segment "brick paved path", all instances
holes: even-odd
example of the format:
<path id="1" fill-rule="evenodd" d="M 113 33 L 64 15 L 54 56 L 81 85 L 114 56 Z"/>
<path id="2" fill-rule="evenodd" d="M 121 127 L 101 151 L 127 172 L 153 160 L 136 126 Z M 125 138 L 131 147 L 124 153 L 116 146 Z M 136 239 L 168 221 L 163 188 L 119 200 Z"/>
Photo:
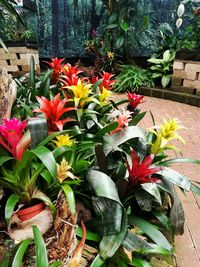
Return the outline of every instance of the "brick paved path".
<path id="1" fill-rule="evenodd" d="M 178 118 L 186 128 L 181 130 L 179 132 L 186 142 L 185 146 L 178 142 L 172 143 L 182 148 L 182 156 L 200 160 L 200 108 L 176 102 L 150 97 L 145 97 L 146 102 L 140 105 L 141 111 L 147 111 L 151 110 L 154 116 L 156 123 L 157 124 L 161 122 L 163 117 L 169 116 Z M 189 192 L 186 197 L 180 192 L 178 192 L 183 204 L 186 219 L 184 235 L 176 237 L 175 242 L 175 248 L 177 267 L 200 267 L 200 197 L 193 194 L 194 193 Z M 173 169 L 177 170 L 190 178 L 190 179 L 200 181 L 200 166 L 186 163 L 188 164 L 177 165 L 173 165 Z M 146 127 L 152 127 L 152 122 L 149 111 L 143 120 L 142 125 Z M 125 97 L 125 95 L 118 95 L 117 98 L 121 99 Z M 176 157 L 175 152 L 169 151 L 172 156 Z"/>
<path id="2" fill-rule="evenodd" d="M 189 157 L 200 160 L 200 108 L 179 103 L 172 101 L 148 97 L 145 97 L 146 102 L 141 105 L 141 109 L 146 111 L 151 110 L 154 115 L 156 123 L 161 122 L 163 117 L 169 116 L 178 118 L 187 129 L 180 130 L 180 135 L 185 139 L 186 143 L 185 146 L 179 143 L 175 143 L 182 148 L 183 157 Z M 175 245 L 177 260 L 177 267 L 200 267 L 200 197 L 195 195 L 192 193 L 187 193 L 186 197 L 179 191 L 179 195 L 182 201 L 185 212 L 186 222 L 184 235 L 176 237 L 175 241 Z M 174 164 L 173 168 L 194 180 L 198 180 L 200 183 L 200 166 L 189 164 L 183 164 L 178 166 Z M 143 124 L 148 128 L 152 125 L 150 116 L 148 112 L 145 117 Z"/>

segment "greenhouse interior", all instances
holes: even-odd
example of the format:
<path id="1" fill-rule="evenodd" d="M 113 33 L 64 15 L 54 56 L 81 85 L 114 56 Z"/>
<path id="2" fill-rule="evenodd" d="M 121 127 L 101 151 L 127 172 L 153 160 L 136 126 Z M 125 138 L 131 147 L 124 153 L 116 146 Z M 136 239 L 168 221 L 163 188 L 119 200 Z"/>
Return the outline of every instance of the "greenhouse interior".
<path id="1" fill-rule="evenodd" d="M 0 267 L 141 267 L 200 267 L 200 83 L 200 0 L 14 0 L 0 0 L 0 191 Z"/>

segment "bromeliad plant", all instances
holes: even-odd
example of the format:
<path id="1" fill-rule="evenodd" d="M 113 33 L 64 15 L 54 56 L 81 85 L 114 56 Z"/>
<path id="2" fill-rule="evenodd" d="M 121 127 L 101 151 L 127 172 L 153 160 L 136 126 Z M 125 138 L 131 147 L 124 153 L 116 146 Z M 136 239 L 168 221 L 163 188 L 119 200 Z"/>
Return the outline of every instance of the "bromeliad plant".
<path id="1" fill-rule="evenodd" d="M 162 227 L 171 235 L 183 233 L 184 219 L 184 213 L 182 205 L 175 190 L 174 185 L 178 187 L 183 191 L 192 191 L 200 195 L 200 189 L 195 183 L 179 173 L 169 168 L 173 163 L 188 162 L 199 164 L 199 160 L 185 159 L 171 159 L 167 154 L 167 149 L 176 149 L 171 142 L 174 138 L 184 143 L 178 132 L 181 127 L 178 120 L 171 118 L 164 120 L 164 124 L 147 129 L 143 129 L 137 125 L 144 117 L 145 112 L 141 113 L 138 107 L 143 101 L 143 97 L 129 92 L 126 99 L 114 102 L 111 98 L 111 90 L 114 83 L 113 75 L 105 72 L 97 77 L 84 78 L 77 68 L 66 63 L 65 68 L 57 73 L 56 86 L 47 96 L 36 97 L 41 107 L 33 109 L 33 114 L 41 113 L 45 115 L 49 131 L 55 131 L 32 149 L 27 150 L 24 154 L 21 161 L 17 161 L 17 167 L 16 171 L 10 167 L 9 161 L 17 160 L 7 155 L 1 161 L 2 173 L 9 174 L 9 185 L 14 180 L 10 175 L 16 172 L 16 190 L 20 190 L 24 180 L 26 188 L 25 193 L 17 192 L 22 197 L 33 195 L 32 185 L 41 190 L 54 201 L 60 193 L 64 192 L 71 214 L 76 215 L 76 201 L 84 204 L 87 211 L 90 215 L 83 219 L 87 229 L 86 242 L 92 244 L 98 251 L 98 255 L 87 265 L 94 267 L 107 266 L 142 266 L 148 264 L 145 255 L 154 253 L 168 255 L 172 253 L 172 246 L 157 226 Z M 80 241 L 78 263 L 80 259 L 80 252 L 83 248 L 83 242 Z M 82 237 L 80 226 L 77 231 L 77 236 Z M 2 179 L 4 190 L 8 183 Z M 25 178 L 21 176 L 26 173 Z M 52 76 L 52 81 L 56 77 Z"/>

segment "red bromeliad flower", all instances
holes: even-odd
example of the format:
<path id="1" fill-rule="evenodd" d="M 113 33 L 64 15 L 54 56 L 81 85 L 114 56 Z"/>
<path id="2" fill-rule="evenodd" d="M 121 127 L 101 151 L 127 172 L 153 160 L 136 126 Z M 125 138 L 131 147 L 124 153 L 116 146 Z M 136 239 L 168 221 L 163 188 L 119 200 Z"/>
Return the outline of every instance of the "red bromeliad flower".
<path id="1" fill-rule="evenodd" d="M 131 188 L 137 185 L 145 183 L 152 183 L 157 182 L 160 180 L 152 177 L 152 174 L 154 174 L 162 170 L 162 167 L 151 167 L 152 162 L 154 158 L 154 154 L 153 156 L 152 154 L 145 157 L 141 163 L 140 160 L 136 153 L 132 148 L 131 150 L 131 154 L 132 166 L 131 168 L 129 164 L 127 161 L 127 165 L 129 174 L 129 179 L 128 177 L 129 183 L 128 185 L 130 189 Z"/>
<path id="2" fill-rule="evenodd" d="M 62 63 L 65 59 L 64 58 L 60 59 L 56 58 L 52 58 L 51 61 L 52 62 L 43 61 L 46 63 L 54 70 L 52 74 L 53 82 L 57 83 L 56 82 L 59 80 L 60 74 L 61 76 L 63 66 Z"/>
<path id="3" fill-rule="evenodd" d="M 23 147 L 23 148 L 18 147 L 18 145 L 20 141 L 22 138 L 24 129 L 27 127 L 27 121 L 20 121 L 20 119 L 19 119 L 14 118 L 10 120 L 6 119 L 4 121 L 4 125 L 0 125 L 0 130 L 1 136 L 4 138 L 0 138 L 0 144 L 10 152 L 16 159 L 21 160 L 23 154 L 27 148 Z M 29 144 L 30 143 L 26 144 L 29 145 Z"/>
<path id="4" fill-rule="evenodd" d="M 62 71 L 64 80 L 60 80 L 64 83 L 64 86 L 68 86 L 77 85 L 79 77 L 78 75 L 83 72 L 82 70 L 77 67 L 79 66 L 72 66 L 72 65 L 68 63 L 64 65 Z"/>
<path id="5" fill-rule="evenodd" d="M 99 79 L 99 77 L 97 76 L 94 76 L 90 77 L 90 80 L 91 84 L 95 84 Z"/>
<path id="6" fill-rule="evenodd" d="M 104 72 L 103 70 L 103 74 L 99 74 L 101 75 L 101 79 L 103 79 L 102 83 L 100 85 L 100 90 L 102 90 L 102 87 L 107 88 L 105 89 L 110 90 L 113 85 L 115 84 L 115 80 L 111 80 L 114 75 L 107 72 Z"/>
<path id="7" fill-rule="evenodd" d="M 128 96 L 128 100 L 130 100 L 129 105 L 134 109 L 136 109 L 138 105 L 144 102 L 143 97 L 144 99 L 144 96 L 133 93 L 130 93 L 130 92 L 126 95 Z"/>
<path id="8" fill-rule="evenodd" d="M 74 121 L 74 119 L 70 118 L 60 119 L 63 114 L 67 112 L 76 109 L 73 107 L 69 107 L 65 108 L 64 106 L 66 103 L 66 99 L 60 99 L 60 94 L 58 93 L 53 99 L 49 101 L 47 98 L 43 97 L 39 97 L 37 96 L 36 98 L 40 105 L 40 108 L 33 110 L 33 112 L 41 112 L 45 114 L 47 120 L 49 131 L 53 131 L 62 130 L 65 123 L 72 121 Z"/>
<path id="9" fill-rule="evenodd" d="M 78 75 L 83 72 L 81 69 L 79 69 L 77 65 L 73 66 L 70 64 L 68 63 L 64 65 L 63 68 L 63 74 L 65 74 L 67 76 L 71 77 L 73 75 Z"/>

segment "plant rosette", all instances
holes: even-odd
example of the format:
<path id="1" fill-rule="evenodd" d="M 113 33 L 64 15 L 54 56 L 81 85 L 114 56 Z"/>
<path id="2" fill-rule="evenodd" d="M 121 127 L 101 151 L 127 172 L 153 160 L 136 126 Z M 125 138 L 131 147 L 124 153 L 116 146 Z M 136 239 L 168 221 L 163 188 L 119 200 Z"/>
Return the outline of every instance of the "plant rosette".
<path id="1" fill-rule="evenodd" d="M 55 216 L 55 208 L 49 197 L 40 190 L 38 180 L 44 179 L 45 173 L 53 179 L 56 177 L 56 161 L 53 152 L 44 145 L 49 142 L 49 138 L 47 136 L 47 141 L 43 140 L 43 145 L 39 145 L 32 149 L 27 149 L 31 142 L 31 135 L 28 129 L 25 134 L 23 132 L 28 123 L 15 119 L 5 120 L 5 124 L 0 126 L 1 136 L 0 140 L 2 147 L 1 146 L 0 166 L 1 176 L 0 183 L 4 190 L 9 189 L 12 193 L 7 199 L 5 207 L 5 219 L 8 225 L 9 232 L 13 234 L 10 235 L 14 237 L 13 232 L 23 228 L 22 225 L 28 225 L 30 220 L 34 225 L 34 218 L 37 221 L 40 216 L 39 212 L 43 215 L 39 224 L 45 222 L 44 213 L 47 217 L 46 221 L 49 227 L 45 226 L 46 231 L 51 227 L 53 215 Z M 34 200 L 32 199 L 43 201 L 39 208 L 34 211 L 32 215 L 30 213 L 27 217 L 20 214 L 24 212 L 22 208 L 16 214 L 17 204 L 20 206 L 28 205 Z M 16 218 L 17 216 L 18 227 L 13 228 L 16 222 Z M 27 211 L 30 211 L 30 206 Z M 45 206 L 47 207 L 42 211 Z M 30 229 L 32 234 L 31 227 Z"/>

